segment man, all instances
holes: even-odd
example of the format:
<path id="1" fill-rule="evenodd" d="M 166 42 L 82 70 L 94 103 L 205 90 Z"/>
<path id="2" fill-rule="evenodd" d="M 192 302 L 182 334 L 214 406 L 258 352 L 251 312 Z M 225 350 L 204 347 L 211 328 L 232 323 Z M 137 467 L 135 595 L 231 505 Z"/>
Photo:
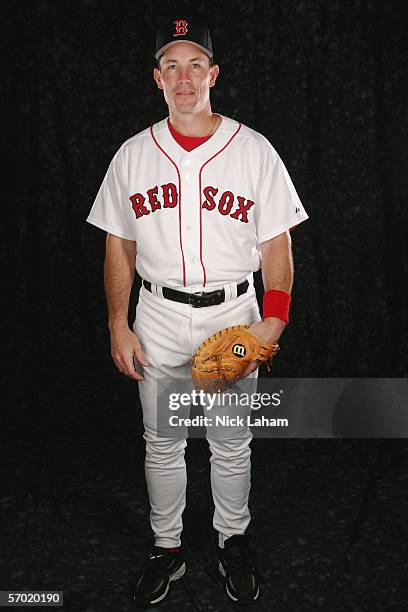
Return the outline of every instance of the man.
<path id="1" fill-rule="evenodd" d="M 107 232 L 105 268 L 105 281 L 112 357 L 119 371 L 138 382 L 144 422 L 146 449 L 145 474 L 151 508 L 150 519 L 156 542 L 138 577 L 134 599 L 140 604 L 153 605 L 166 597 L 170 583 L 183 575 L 186 568 L 181 549 L 182 515 L 185 506 L 186 468 L 184 458 L 185 438 L 162 437 L 157 430 L 157 381 L 160 377 L 189 378 L 192 354 L 207 337 L 228 325 L 247 324 L 266 343 L 276 343 L 287 323 L 293 274 L 289 229 L 308 218 L 279 155 L 262 135 L 231 119 L 211 112 L 210 94 L 220 70 L 213 60 L 211 37 L 206 26 L 195 19 L 169 19 L 157 32 L 155 82 L 168 105 L 169 117 L 125 141 L 114 156 L 87 220 Z M 250 469 L 250 443 L 252 435 L 248 427 L 235 427 L 222 439 L 206 431 L 211 453 L 211 482 L 215 508 L 213 524 L 218 533 L 218 565 L 229 599 L 241 604 L 250 603 L 259 597 L 259 585 L 248 548 Z M 143 279 L 133 330 L 127 326 L 128 307 L 135 268 Z M 265 292 L 262 322 L 253 285 L 253 272 L 262 267 Z M 257 377 L 257 362 L 251 362 L 242 376 Z"/>

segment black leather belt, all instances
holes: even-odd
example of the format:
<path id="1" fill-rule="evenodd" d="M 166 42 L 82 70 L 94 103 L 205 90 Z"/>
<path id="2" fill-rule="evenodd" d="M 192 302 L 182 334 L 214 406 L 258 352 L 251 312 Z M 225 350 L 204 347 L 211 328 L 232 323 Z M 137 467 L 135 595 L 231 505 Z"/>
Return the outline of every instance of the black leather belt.
<path id="1" fill-rule="evenodd" d="M 188 293 L 165 287 L 163 287 L 163 297 L 167 299 L 182 303 L 189 304 L 193 307 L 197 308 L 220 304 L 225 301 L 225 291 L 224 289 L 207 292 Z M 249 286 L 248 280 L 246 280 L 237 285 L 237 297 L 238 297 L 246 292 Z M 143 285 L 147 290 L 151 292 L 151 284 L 149 281 L 143 280 Z"/>

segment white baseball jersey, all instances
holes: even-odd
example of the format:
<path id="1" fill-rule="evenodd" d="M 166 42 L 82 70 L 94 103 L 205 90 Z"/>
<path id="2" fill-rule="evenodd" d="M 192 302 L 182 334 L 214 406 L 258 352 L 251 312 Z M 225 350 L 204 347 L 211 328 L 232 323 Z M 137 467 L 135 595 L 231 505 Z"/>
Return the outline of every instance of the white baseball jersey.
<path id="1" fill-rule="evenodd" d="M 167 118 L 125 141 L 113 157 L 89 215 L 87 221 L 116 236 L 137 242 L 136 269 L 140 276 L 152 283 L 187 291 L 210 290 L 225 283 L 240 281 L 261 267 L 259 244 L 278 235 L 308 218 L 287 171 L 276 150 L 261 134 L 229 118 L 222 116 L 222 123 L 211 138 L 190 152 L 180 146 L 169 131 Z"/>

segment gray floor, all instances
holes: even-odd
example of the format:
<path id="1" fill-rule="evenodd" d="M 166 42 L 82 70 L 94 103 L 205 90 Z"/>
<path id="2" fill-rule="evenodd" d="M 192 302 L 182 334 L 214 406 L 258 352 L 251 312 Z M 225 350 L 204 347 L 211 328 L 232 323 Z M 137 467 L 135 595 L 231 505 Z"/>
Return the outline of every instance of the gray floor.
<path id="1" fill-rule="evenodd" d="M 407 577 L 407 465 L 401 443 L 351 440 L 258 440 L 253 441 L 251 507 L 253 518 L 253 549 L 263 583 L 261 599 L 250 609 L 281 612 L 310 610 L 339 611 L 406 611 L 408 607 Z M 104 433 L 81 433 L 19 435 L 17 431 L 2 437 L 2 463 L 0 580 L 2 589 L 64 590 L 64 610 L 84 612 L 122 611 L 135 610 L 129 596 L 137 569 L 152 542 L 143 469 L 144 449 L 139 428 L 135 427 Z M 186 452 L 188 471 L 188 501 L 185 513 L 183 542 L 188 569 L 184 578 L 174 584 L 170 595 L 160 609 L 189 611 L 200 610 L 222 612 L 235 609 L 224 596 L 214 565 L 212 552 L 211 501 L 208 486 L 209 453 L 205 440 L 190 439 Z"/>

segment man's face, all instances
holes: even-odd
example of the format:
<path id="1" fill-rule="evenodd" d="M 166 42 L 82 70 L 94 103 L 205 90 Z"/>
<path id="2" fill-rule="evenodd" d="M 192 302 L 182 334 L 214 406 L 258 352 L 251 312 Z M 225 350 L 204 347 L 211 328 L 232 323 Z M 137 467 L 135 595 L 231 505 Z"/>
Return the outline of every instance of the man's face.
<path id="1" fill-rule="evenodd" d="M 163 90 L 164 96 L 169 109 L 177 112 L 194 114 L 203 111 L 209 102 L 209 90 L 215 83 L 219 70 L 218 65 L 209 66 L 209 57 L 195 45 L 187 42 L 178 42 L 167 49 L 160 59 L 160 69 L 154 68 L 154 78 L 159 88 Z"/>

